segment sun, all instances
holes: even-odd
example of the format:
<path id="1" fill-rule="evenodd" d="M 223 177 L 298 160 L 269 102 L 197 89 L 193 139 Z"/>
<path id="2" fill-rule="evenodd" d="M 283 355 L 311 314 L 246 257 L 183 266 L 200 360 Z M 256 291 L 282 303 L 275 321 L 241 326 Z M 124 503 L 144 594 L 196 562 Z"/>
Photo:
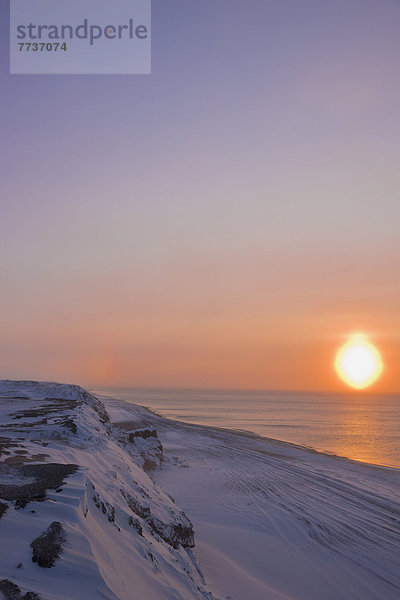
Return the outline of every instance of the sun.
<path id="1" fill-rule="evenodd" d="M 357 389 L 363 389 L 369 386 L 378 379 L 383 370 L 383 363 L 379 352 L 375 346 L 369 342 L 366 336 L 361 333 L 352 334 L 347 343 L 339 349 L 336 356 L 335 363 L 335 369 L 342 380 L 351 387 Z"/>

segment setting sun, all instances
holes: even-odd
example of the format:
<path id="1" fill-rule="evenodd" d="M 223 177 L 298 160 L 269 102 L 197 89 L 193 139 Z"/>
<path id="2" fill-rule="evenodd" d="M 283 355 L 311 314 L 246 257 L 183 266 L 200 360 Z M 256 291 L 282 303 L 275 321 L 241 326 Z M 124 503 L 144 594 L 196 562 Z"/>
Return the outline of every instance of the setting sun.
<path id="1" fill-rule="evenodd" d="M 363 389 L 371 385 L 381 374 L 383 370 L 383 363 L 379 352 L 372 343 L 370 343 L 364 334 L 358 333 L 350 336 L 349 340 L 344 346 L 340 348 L 336 356 L 335 363 L 335 367 L 338 374 L 347 385 L 356 389 Z"/>

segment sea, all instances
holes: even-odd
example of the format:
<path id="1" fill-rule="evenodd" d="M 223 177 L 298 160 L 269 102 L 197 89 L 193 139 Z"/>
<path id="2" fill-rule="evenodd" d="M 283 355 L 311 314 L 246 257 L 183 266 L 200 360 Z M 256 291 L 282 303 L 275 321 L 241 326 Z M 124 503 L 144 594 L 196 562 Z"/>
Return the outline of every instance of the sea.
<path id="1" fill-rule="evenodd" d="M 103 394 L 131 403 L 142 405 L 165 417 L 191 423 L 253 432 L 259 435 L 296 444 L 328 453 L 370 463 L 400 468 L 400 395 L 375 395 L 368 393 L 337 394 L 308 392 L 207 390 L 159 389 L 115 388 L 95 389 L 96 394 Z"/>

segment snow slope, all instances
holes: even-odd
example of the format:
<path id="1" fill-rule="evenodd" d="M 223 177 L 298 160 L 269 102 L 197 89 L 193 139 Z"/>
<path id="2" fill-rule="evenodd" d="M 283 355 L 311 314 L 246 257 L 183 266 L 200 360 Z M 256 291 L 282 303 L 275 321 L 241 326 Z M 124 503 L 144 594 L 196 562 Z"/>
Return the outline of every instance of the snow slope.
<path id="1" fill-rule="evenodd" d="M 206 578 L 216 593 L 237 600 L 397 600 L 400 596 L 400 471 L 342 459 L 286 443 L 260 437 L 254 434 L 188 424 L 163 418 L 141 407 L 103 398 L 112 419 L 129 428 L 129 420 L 156 428 L 164 448 L 164 459 L 160 469 L 154 472 L 155 481 L 171 494 L 192 520 L 196 534 L 196 553 Z"/>
<path id="2" fill-rule="evenodd" d="M 155 484 L 149 475 L 162 461 L 162 447 L 155 430 L 132 425 L 129 431 L 118 430 L 109 423 L 108 415 L 100 401 L 78 386 L 47 383 L 2 381 L 0 385 L 0 598 L 7 600 L 118 600 L 214 600 L 214 596 L 207 587 L 192 549 L 194 542 L 192 523 L 170 497 Z"/>

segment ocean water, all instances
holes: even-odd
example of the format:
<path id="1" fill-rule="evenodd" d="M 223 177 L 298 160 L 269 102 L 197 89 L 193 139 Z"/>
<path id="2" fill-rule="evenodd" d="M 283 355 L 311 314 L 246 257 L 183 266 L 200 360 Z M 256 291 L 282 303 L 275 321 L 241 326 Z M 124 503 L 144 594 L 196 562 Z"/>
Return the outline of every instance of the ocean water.
<path id="1" fill-rule="evenodd" d="M 339 394 L 297 392 L 196 390 L 104 388 L 95 392 L 108 395 L 125 401 L 146 406 L 163 416 L 191 423 L 251 431 L 263 436 L 285 441 L 365 462 L 400 467 L 400 396 L 390 395 L 376 395 L 359 393 Z"/>

